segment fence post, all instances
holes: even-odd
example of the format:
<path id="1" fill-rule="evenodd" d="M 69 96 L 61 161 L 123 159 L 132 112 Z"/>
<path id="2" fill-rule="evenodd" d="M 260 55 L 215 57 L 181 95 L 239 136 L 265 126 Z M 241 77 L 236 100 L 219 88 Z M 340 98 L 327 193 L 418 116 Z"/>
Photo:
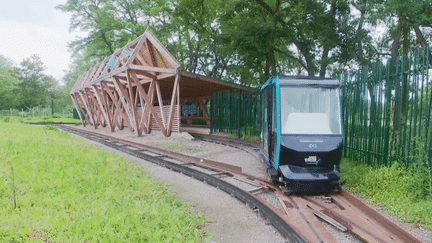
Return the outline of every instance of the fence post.
<path id="1" fill-rule="evenodd" d="M 51 100 L 51 114 L 53 117 L 54 113 L 54 106 L 53 97 Z"/>

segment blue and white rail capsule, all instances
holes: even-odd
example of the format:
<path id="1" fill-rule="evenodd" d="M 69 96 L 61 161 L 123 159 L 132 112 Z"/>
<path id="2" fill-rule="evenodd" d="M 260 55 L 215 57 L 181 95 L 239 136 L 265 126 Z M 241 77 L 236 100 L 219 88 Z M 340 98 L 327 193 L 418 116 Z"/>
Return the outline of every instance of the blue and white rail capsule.
<path id="1" fill-rule="evenodd" d="M 261 154 L 268 165 L 271 178 L 280 184 L 290 187 L 303 182 L 334 183 L 340 179 L 339 166 L 341 160 L 343 144 L 343 127 L 341 109 L 341 94 L 339 81 L 334 79 L 303 77 L 293 76 L 291 77 L 275 77 L 268 80 L 261 88 L 262 112 L 261 117 L 262 121 L 261 132 Z"/>

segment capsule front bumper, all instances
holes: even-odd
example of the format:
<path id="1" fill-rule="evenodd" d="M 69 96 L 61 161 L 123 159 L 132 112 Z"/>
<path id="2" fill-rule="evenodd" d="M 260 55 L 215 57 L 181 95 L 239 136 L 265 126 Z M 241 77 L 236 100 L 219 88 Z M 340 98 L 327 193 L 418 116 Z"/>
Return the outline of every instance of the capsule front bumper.
<path id="1" fill-rule="evenodd" d="M 289 181 L 308 182 L 323 182 L 321 183 L 329 182 L 329 183 L 340 179 L 340 172 L 336 166 L 330 167 L 302 167 L 290 165 L 280 165 L 279 169 L 283 176 L 285 180 Z"/>

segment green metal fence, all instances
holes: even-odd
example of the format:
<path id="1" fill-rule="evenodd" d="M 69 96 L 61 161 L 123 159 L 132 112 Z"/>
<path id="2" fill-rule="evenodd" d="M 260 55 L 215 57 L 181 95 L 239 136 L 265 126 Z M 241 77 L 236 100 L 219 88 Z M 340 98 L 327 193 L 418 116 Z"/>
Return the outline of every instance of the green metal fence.
<path id="1" fill-rule="evenodd" d="M 259 136 L 260 132 L 260 105 L 261 104 L 259 94 L 238 90 L 232 90 L 230 91 L 225 91 L 214 93 L 212 94 L 210 102 L 210 109 L 211 131 L 212 133 L 217 132 L 221 132 L 235 134 L 239 137 L 250 136 Z"/>
<path id="2" fill-rule="evenodd" d="M 386 63 L 378 62 L 369 67 L 362 67 L 358 71 L 346 73 L 340 77 L 343 87 L 343 99 L 345 131 L 345 156 L 368 164 L 389 165 L 396 160 L 401 162 L 408 163 L 423 154 L 425 158 L 432 158 L 432 139 L 431 135 L 432 129 L 430 120 L 432 106 L 432 88 L 429 76 L 431 69 L 431 57 L 428 49 L 414 51 L 408 55 L 399 56 L 396 60 L 388 59 Z"/>
<path id="3" fill-rule="evenodd" d="M 422 158 L 428 161 L 428 165 L 432 167 L 432 86 L 430 76 L 432 69 L 432 59 L 429 49 L 422 49 L 394 59 L 388 59 L 385 63 L 378 62 L 369 67 L 361 67 L 358 71 L 347 72 L 339 77 L 342 85 L 342 95 L 345 141 L 344 156 L 363 163 L 379 165 L 390 165 L 394 160 L 408 164 L 415 159 Z M 236 133 L 240 137 L 245 135 L 259 135 L 260 119 L 260 98 L 258 94 L 248 94 L 238 91 L 227 91 L 213 94 L 211 98 L 211 118 L 212 132 Z"/>

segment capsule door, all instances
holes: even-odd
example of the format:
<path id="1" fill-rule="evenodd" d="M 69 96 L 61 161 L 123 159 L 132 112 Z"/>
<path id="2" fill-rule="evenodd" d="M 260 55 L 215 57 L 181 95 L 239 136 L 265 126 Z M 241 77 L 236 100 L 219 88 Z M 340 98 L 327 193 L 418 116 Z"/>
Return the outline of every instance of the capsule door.
<path id="1" fill-rule="evenodd" d="M 275 160 L 276 156 L 277 143 L 276 116 L 275 111 L 276 113 L 276 107 L 275 84 L 267 86 L 261 93 L 262 105 L 262 119 L 261 132 L 262 130 L 261 137 L 262 147 L 266 153 L 268 159 L 269 165 L 277 169 L 278 168 L 274 166 L 277 164 Z"/>
<path id="2" fill-rule="evenodd" d="M 277 169 L 274 165 L 278 164 L 276 160 L 277 138 L 276 114 L 276 94 L 275 85 L 273 85 L 269 88 L 268 92 L 269 96 L 268 111 L 268 127 L 269 141 L 269 145 L 268 149 L 271 162 L 273 167 Z"/>

